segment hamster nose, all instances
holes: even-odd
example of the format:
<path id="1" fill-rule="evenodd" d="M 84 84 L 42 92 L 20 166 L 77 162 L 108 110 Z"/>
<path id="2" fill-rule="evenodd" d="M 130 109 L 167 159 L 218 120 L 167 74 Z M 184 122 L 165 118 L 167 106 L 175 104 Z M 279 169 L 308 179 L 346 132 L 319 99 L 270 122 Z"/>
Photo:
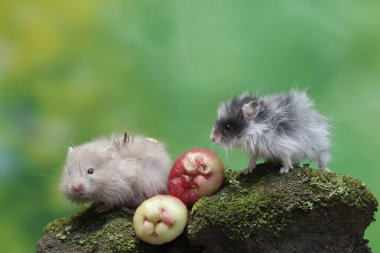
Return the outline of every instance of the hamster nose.
<path id="1" fill-rule="evenodd" d="M 83 191 L 83 189 L 84 189 L 82 184 L 77 184 L 79 185 L 74 185 L 73 187 L 74 191 L 79 193 Z"/>

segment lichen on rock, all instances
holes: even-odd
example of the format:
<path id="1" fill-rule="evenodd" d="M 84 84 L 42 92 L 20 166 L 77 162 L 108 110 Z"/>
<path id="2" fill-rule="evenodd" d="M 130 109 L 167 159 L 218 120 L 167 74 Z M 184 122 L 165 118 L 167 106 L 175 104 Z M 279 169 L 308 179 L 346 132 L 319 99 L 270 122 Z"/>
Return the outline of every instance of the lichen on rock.
<path id="1" fill-rule="evenodd" d="M 354 252 L 368 252 L 366 244 L 362 237 L 365 229 L 372 220 L 377 206 L 377 200 L 359 180 L 346 176 L 333 173 L 327 173 L 307 167 L 297 168 L 284 175 L 278 173 L 279 166 L 272 164 L 263 164 L 258 166 L 255 172 L 247 176 L 233 177 L 226 182 L 235 182 L 228 184 L 214 196 L 201 199 L 194 206 L 191 212 L 188 227 L 188 237 L 193 245 L 203 245 L 207 248 L 207 252 L 219 252 L 213 248 L 208 248 L 207 241 L 220 241 L 221 249 L 226 250 L 227 245 L 231 245 L 231 251 L 252 252 L 269 252 L 278 250 L 283 252 L 292 248 L 299 248 L 301 252 L 322 252 L 330 244 L 334 247 L 335 242 L 343 238 L 339 234 L 354 238 L 352 242 L 346 241 L 346 245 L 357 244 L 360 251 Z M 325 240 L 326 246 L 322 247 L 317 250 L 310 240 L 306 242 L 302 235 L 315 232 L 314 241 L 321 239 Z M 330 234 L 330 239 L 323 238 L 318 234 Z M 330 252 L 339 252 L 330 248 Z M 283 238 L 290 238 L 286 243 Z"/>
<path id="2" fill-rule="evenodd" d="M 102 214 L 96 212 L 94 206 L 79 214 L 72 217 L 59 219 L 52 222 L 43 230 L 45 234 L 44 239 L 40 241 L 37 247 L 37 252 L 150 252 L 153 246 L 148 245 L 144 245 L 136 238 L 132 222 L 132 214 L 119 210 Z"/>
<path id="3" fill-rule="evenodd" d="M 160 246 L 149 245 L 137 239 L 134 233 L 131 213 L 120 210 L 116 210 L 102 214 L 97 214 L 93 207 L 76 216 L 55 220 L 45 228 L 44 235 L 37 245 L 37 252 L 182 252 L 343 252 L 371 252 L 362 236 L 366 228 L 373 219 L 377 206 L 377 201 L 362 182 L 351 177 L 332 173 L 326 173 L 306 166 L 295 169 L 284 175 L 278 173 L 279 165 L 266 163 L 259 165 L 253 173 L 247 176 L 242 176 L 227 170 L 224 186 L 216 195 L 199 199 L 191 209 L 186 231 L 177 239 L 170 243 Z"/>

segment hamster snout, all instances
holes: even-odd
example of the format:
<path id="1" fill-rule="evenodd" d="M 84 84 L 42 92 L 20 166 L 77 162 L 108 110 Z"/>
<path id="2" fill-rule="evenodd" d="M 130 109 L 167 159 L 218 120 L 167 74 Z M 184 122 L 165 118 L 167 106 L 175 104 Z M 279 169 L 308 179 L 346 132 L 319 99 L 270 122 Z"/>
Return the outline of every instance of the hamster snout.
<path id="1" fill-rule="evenodd" d="M 84 187 L 83 185 L 79 183 L 80 184 L 73 185 L 72 187 L 73 191 L 79 194 L 83 195 Z"/>
<path id="2" fill-rule="evenodd" d="M 212 142 L 216 143 L 217 139 L 217 137 L 215 133 L 215 128 L 212 128 L 211 132 L 210 139 Z"/>

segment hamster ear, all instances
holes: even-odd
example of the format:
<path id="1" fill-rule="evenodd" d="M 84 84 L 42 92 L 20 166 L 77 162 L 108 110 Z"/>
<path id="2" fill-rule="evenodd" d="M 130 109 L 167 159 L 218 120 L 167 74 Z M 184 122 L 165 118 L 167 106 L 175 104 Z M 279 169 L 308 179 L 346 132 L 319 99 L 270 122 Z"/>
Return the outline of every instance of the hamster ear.
<path id="1" fill-rule="evenodd" d="M 115 157 L 116 153 L 116 149 L 115 147 L 111 145 L 112 146 L 107 146 L 104 150 L 105 153 L 109 156 L 113 158 Z"/>
<path id="2" fill-rule="evenodd" d="M 112 144 L 115 149 L 121 149 L 124 145 L 128 145 L 130 140 L 130 137 L 128 133 L 126 131 L 123 136 L 123 138 L 120 138 L 120 136 L 115 134 L 112 137 Z"/>
<path id="3" fill-rule="evenodd" d="M 124 135 L 123 141 L 123 145 L 129 144 L 129 136 L 127 132 L 125 132 Z"/>
<path id="4" fill-rule="evenodd" d="M 249 96 L 249 92 L 247 90 L 243 92 L 239 97 L 241 99 L 245 98 Z"/>
<path id="5" fill-rule="evenodd" d="M 242 109 L 244 117 L 247 120 L 252 120 L 257 116 L 259 109 L 259 102 L 256 100 L 254 100 L 248 103 L 243 105 Z"/>

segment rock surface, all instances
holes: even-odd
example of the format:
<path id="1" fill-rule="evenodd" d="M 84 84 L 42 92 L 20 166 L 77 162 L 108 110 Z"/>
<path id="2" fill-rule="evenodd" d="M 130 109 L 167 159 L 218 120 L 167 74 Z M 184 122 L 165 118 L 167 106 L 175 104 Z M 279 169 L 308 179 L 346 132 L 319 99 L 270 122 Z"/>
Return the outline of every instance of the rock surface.
<path id="1" fill-rule="evenodd" d="M 44 235 L 37 244 L 37 253 L 64 252 L 224 252 L 327 252 L 353 252 L 357 253 L 371 252 L 367 245 L 368 241 L 363 239 L 364 231 L 373 219 L 377 206 L 377 200 L 360 181 L 347 176 L 324 172 L 306 167 L 297 168 L 285 175 L 279 173 L 279 166 L 272 164 L 262 164 L 249 176 L 240 176 L 228 172 L 224 186 L 216 195 L 200 199 L 190 210 L 190 215 L 186 231 L 173 242 L 160 246 L 149 245 L 135 238 L 132 222 L 133 214 L 119 210 L 98 215 L 92 207 L 75 216 L 56 220 L 46 226 Z"/>

